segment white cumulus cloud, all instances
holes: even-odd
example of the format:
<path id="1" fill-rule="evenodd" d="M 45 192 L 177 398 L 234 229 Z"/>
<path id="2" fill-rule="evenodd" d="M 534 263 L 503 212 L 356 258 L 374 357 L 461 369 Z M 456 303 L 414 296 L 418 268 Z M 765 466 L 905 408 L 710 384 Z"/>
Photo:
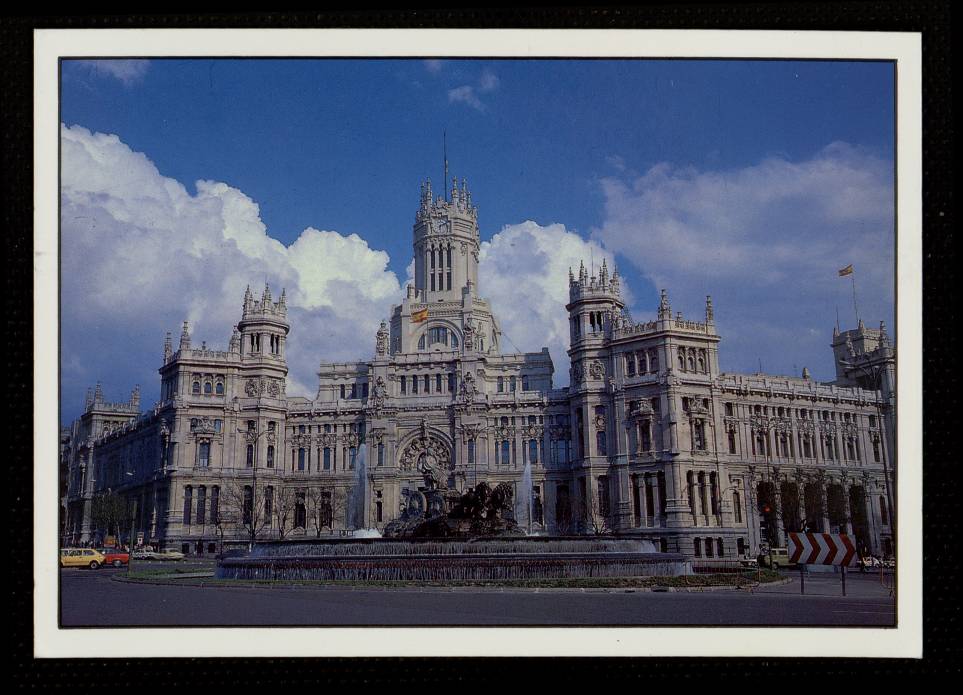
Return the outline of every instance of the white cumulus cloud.
<path id="1" fill-rule="evenodd" d="M 400 295 L 399 279 L 388 268 L 388 253 L 373 249 L 359 236 L 307 228 L 290 247 L 269 236 L 256 203 L 238 189 L 221 182 L 197 181 L 195 195 L 174 179 L 163 176 L 143 153 L 134 152 L 115 135 L 96 134 L 77 126 L 61 128 L 62 164 L 62 305 L 63 385 L 66 411 L 80 406 L 84 389 L 92 379 L 102 378 L 113 397 L 121 397 L 135 381 L 143 385 L 147 399 L 157 396 L 157 374 L 165 330 L 173 331 L 176 344 L 181 320 L 190 320 L 194 343 L 225 348 L 240 311 L 246 285 L 259 295 L 267 280 L 276 299 L 282 287 L 287 289 L 291 329 L 288 352 L 291 381 L 288 393 L 314 394 L 317 365 L 322 359 L 342 360 L 368 358 L 373 352 L 376 327 Z"/>
<path id="2" fill-rule="evenodd" d="M 520 224 L 506 226 L 481 246 L 479 262 L 480 294 L 491 301 L 493 309 L 508 340 L 502 339 L 502 352 L 535 351 L 548 346 L 555 366 L 555 386 L 565 386 L 569 380 L 569 359 L 566 353 L 569 346 L 568 316 L 564 308 L 568 301 L 569 268 L 577 274 L 580 263 L 584 261 L 589 268 L 592 258 L 599 267 L 604 259 L 612 272 L 614 261 L 613 255 L 595 242 L 587 241 L 561 224 L 541 226 L 531 220 Z M 623 282 L 623 295 L 628 293 Z M 632 297 L 625 296 L 628 305 Z"/>
<path id="3" fill-rule="evenodd" d="M 844 143 L 833 143 L 803 162 L 774 157 L 740 169 L 712 172 L 660 163 L 641 175 L 602 179 L 605 202 L 604 221 L 592 235 L 608 249 L 628 258 L 657 288 L 669 288 L 674 309 L 701 312 L 707 293 L 714 296 L 717 323 L 724 338 L 722 345 L 724 369 L 756 371 L 760 357 L 766 371 L 788 372 L 808 365 L 818 379 L 834 376 L 828 344 L 838 305 L 844 329 L 854 324 L 851 285 L 836 272 L 850 263 L 855 264 L 860 315 L 870 327 L 885 319 L 892 328 L 894 252 L 892 163 Z"/>

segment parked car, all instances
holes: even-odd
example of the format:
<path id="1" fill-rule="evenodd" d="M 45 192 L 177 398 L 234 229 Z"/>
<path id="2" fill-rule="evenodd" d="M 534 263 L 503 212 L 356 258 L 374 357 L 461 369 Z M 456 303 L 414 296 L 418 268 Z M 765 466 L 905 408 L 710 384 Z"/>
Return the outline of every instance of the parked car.
<path id="1" fill-rule="evenodd" d="M 142 548 L 139 548 L 134 550 L 130 557 L 135 560 L 148 560 L 153 559 L 153 552 Z"/>
<path id="2" fill-rule="evenodd" d="M 757 559 L 749 556 L 741 557 L 739 561 L 742 567 L 748 569 L 753 569 L 753 570 L 758 568 L 758 563 Z"/>
<path id="3" fill-rule="evenodd" d="M 860 558 L 861 567 L 864 569 L 871 569 L 878 568 L 881 566 L 881 562 L 878 557 L 872 556 L 867 556 Z"/>
<path id="4" fill-rule="evenodd" d="M 788 567 L 792 565 L 787 548 L 772 548 L 767 552 L 760 556 L 761 563 L 764 567 L 777 569 L 781 567 Z"/>
<path id="5" fill-rule="evenodd" d="M 182 560 L 186 557 L 184 553 L 171 549 L 166 549 L 168 550 L 156 551 L 152 554 L 152 559 L 161 560 Z"/>
<path id="6" fill-rule="evenodd" d="M 105 557 L 102 553 L 95 549 L 89 548 L 66 548 L 60 550 L 60 567 L 88 567 L 91 569 L 97 569 L 105 563 Z"/>
<path id="7" fill-rule="evenodd" d="M 121 567 L 129 564 L 130 554 L 125 550 L 118 548 L 103 548 L 98 550 L 105 556 L 105 564 L 109 564 L 115 567 Z"/>

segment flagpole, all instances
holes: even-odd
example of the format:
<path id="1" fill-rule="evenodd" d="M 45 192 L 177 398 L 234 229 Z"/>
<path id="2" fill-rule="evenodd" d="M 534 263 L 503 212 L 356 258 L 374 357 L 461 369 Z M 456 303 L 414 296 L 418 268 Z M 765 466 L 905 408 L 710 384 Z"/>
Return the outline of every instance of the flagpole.
<path id="1" fill-rule="evenodd" d="M 855 271 L 849 274 L 851 275 L 853 295 L 854 309 L 856 315 L 857 321 L 857 327 L 860 319 L 859 317 L 855 281 Z"/>

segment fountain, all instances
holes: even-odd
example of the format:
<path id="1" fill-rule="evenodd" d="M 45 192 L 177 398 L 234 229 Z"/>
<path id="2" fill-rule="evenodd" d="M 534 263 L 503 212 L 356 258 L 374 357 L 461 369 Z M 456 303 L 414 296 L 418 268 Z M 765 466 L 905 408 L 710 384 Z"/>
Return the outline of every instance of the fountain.
<path id="1" fill-rule="evenodd" d="M 349 525 L 355 530 L 366 529 L 365 515 L 366 477 L 366 443 L 360 443 L 356 451 L 354 464 L 355 480 L 348 502 L 348 512 L 347 517 Z"/>
<path id="2" fill-rule="evenodd" d="M 516 522 L 528 535 L 532 535 L 532 516 L 533 486 L 530 461 L 526 460 L 522 476 L 520 493 L 516 502 L 515 509 L 515 516 Z"/>
<path id="3" fill-rule="evenodd" d="M 407 493 L 402 516 L 385 526 L 383 538 L 321 539 L 259 542 L 248 555 L 220 558 L 216 577 L 232 579 L 388 581 L 401 580 L 453 582 L 595 577 L 672 576 L 688 573 L 689 567 L 683 555 L 656 552 L 652 542 L 631 538 L 596 536 L 557 537 L 524 535 L 514 519 L 512 486 L 504 482 L 492 488 L 485 481 L 461 494 L 450 491 L 433 476 L 426 473 L 426 487 Z M 521 507 L 526 509 L 528 524 L 531 518 L 531 493 Z"/>

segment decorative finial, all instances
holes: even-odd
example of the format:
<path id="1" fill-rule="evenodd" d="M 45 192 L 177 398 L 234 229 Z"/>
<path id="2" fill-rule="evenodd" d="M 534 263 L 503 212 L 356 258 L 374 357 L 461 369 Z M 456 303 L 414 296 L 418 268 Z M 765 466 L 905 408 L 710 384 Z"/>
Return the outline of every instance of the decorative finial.
<path id="1" fill-rule="evenodd" d="M 711 295 L 706 295 L 706 323 L 714 323 L 714 312 Z"/>
<path id="2" fill-rule="evenodd" d="M 662 289 L 660 292 L 660 303 L 658 311 L 658 319 L 671 319 L 671 308 L 666 290 Z"/>
<path id="3" fill-rule="evenodd" d="M 166 334 L 164 344 L 164 357 L 165 363 L 171 359 L 173 353 L 172 346 L 172 336 L 169 330 Z"/>
<path id="4" fill-rule="evenodd" d="M 809 371 L 807 367 L 804 366 L 802 370 L 802 378 L 807 380 L 811 379 L 811 376 Z"/>
<path id="5" fill-rule="evenodd" d="M 183 321 L 182 333 L 180 339 L 180 349 L 182 350 L 190 348 L 190 340 L 189 325 L 187 320 Z"/>

